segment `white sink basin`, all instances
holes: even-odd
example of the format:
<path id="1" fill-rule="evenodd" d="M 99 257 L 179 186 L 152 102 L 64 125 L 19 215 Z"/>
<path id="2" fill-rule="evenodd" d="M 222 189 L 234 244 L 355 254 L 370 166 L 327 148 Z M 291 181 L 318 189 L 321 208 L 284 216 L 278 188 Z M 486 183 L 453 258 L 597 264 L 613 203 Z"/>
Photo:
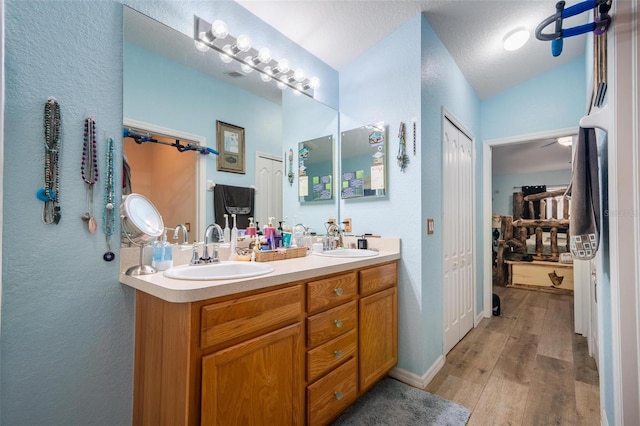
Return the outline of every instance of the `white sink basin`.
<path id="1" fill-rule="evenodd" d="M 172 279 L 191 280 L 221 280 L 236 279 L 252 277 L 270 273 L 276 269 L 269 263 L 249 262 L 225 261 L 225 262 L 214 263 L 202 265 L 186 265 L 170 268 L 164 272 L 164 276 Z"/>
<path id="2" fill-rule="evenodd" d="M 315 255 L 331 257 L 342 257 L 349 258 L 366 257 L 370 257 L 377 256 L 379 253 L 373 250 L 357 249 L 337 249 L 320 252 L 314 252 Z"/>

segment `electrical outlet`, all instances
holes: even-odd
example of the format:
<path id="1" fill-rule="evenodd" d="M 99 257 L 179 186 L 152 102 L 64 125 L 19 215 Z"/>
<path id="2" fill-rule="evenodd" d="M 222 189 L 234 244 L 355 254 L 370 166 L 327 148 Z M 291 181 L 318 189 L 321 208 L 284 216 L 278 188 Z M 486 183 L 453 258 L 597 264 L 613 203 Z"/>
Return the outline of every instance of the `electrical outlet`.
<path id="1" fill-rule="evenodd" d="M 337 222 L 335 218 L 328 218 L 327 223 L 330 224 L 336 224 Z"/>
<path id="2" fill-rule="evenodd" d="M 344 232 L 349 233 L 353 232 L 352 231 L 352 219 L 350 218 L 345 218 L 343 222 L 342 222 L 344 226 L 343 227 Z"/>
<path id="3" fill-rule="evenodd" d="M 184 224 L 187 230 L 187 232 L 191 232 L 190 226 L 190 222 L 185 222 L 185 224 Z"/>
<path id="4" fill-rule="evenodd" d="M 430 218 L 428 218 L 427 221 L 427 234 L 429 234 L 429 235 L 434 233 L 434 219 Z"/>

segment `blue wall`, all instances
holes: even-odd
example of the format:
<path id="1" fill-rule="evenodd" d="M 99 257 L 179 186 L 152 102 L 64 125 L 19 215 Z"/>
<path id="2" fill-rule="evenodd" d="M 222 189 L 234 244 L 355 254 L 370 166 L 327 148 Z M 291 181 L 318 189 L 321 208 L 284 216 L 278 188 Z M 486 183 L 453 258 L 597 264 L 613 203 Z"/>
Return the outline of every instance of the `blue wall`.
<path id="1" fill-rule="evenodd" d="M 584 115 L 586 102 L 585 81 L 585 56 L 576 59 L 493 97 L 482 101 L 482 140 L 488 140 L 523 135 L 545 131 L 574 127 L 578 127 L 579 119 Z"/>
<path id="2" fill-rule="evenodd" d="M 122 129 L 123 50 L 121 2 L 114 0 L 77 1 L 29 1 L 5 0 L 5 67 L 6 77 L 3 237 L 1 385 L 1 423 L 9 425 L 123 425 L 131 423 L 135 291 L 119 283 L 119 250 L 115 247 L 116 261 L 107 264 L 101 258 L 106 249 L 103 233 L 90 235 L 80 217 L 85 212 L 85 189 L 79 173 L 83 135 L 83 121 L 90 113 L 96 116 L 99 136 L 104 134 L 118 140 Z M 338 98 L 338 73 L 233 2 L 182 1 L 127 1 L 146 14 L 191 36 L 194 12 L 206 18 L 218 17 L 227 20 L 234 34 L 245 32 L 251 35 L 256 45 L 264 45 L 319 77 L 323 85 L 315 93 L 324 102 L 336 107 Z M 62 106 L 61 201 L 62 219 L 59 225 L 42 225 L 42 203 L 35 198 L 35 191 L 42 186 L 43 170 L 42 110 L 48 96 L 55 96 Z M 98 182 L 95 198 L 100 224 L 103 182 Z M 121 146 L 118 142 L 116 150 L 116 171 L 120 166 Z M 105 165 L 101 143 L 99 165 Z M 118 238 L 114 237 L 112 243 L 118 246 Z"/>
<path id="3" fill-rule="evenodd" d="M 265 99 L 148 51 L 130 43 L 124 43 L 124 67 L 125 71 L 123 117 L 206 137 L 208 147 L 216 148 L 216 120 L 230 123 L 245 129 L 245 174 L 217 172 L 216 167 L 216 157 L 212 155 L 206 156 L 206 177 L 217 184 L 245 186 L 255 185 L 255 151 L 279 156 L 282 148 L 282 107 Z M 207 211 L 206 223 L 214 223 L 213 206 L 213 193 L 208 191 L 206 203 Z M 211 101 L 227 99 L 232 101 Z"/>
<path id="4" fill-rule="evenodd" d="M 387 172 L 388 197 L 380 199 L 358 199 L 340 200 L 340 214 L 342 218 L 352 217 L 354 234 L 370 232 L 384 236 L 401 238 L 403 254 L 399 270 L 399 367 L 419 375 L 423 374 L 428 365 L 425 355 L 429 343 L 424 338 L 426 328 L 432 326 L 422 321 L 423 268 L 421 256 L 421 239 L 422 229 L 420 221 L 421 199 L 419 185 L 422 168 L 420 158 L 422 137 L 418 126 L 418 156 L 413 156 L 411 150 L 412 140 L 408 139 L 410 163 L 405 173 L 400 172 L 395 159 L 398 146 L 397 132 L 401 121 L 406 122 L 411 135 L 411 120 L 420 118 L 420 82 L 421 50 L 420 29 L 422 21 L 421 15 L 413 18 L 355 60 L 340 72 L 340 132 L 383 121 L 387 127 Z"/>
<path id="5" fill-rule="evenodd" d="M 442 278 L 443 274 L 442 203 L 443 198 L 442 189 L 443 162 L 442 157 L 442 116 L 444 107 L 475 139 L 476 175 L 476 184 L 477 194 L 481 194 L 481 158 L 482 150 L 478 148 L 480 141 L 480 100 L 422 14 L 421 16 L 422 64 L 421 86 L 422 152 L 421 200 L 420 235 L 426 235 L 425 225 L 427 218 L 435 218 L 435 234 L 422 238 L 423 292 L 423 321 L 426 325 L 424 339 L 429 343 L 425 358 L 428 368 L 443 353 L 443 306 Z M 478 313 L 482 311 L 483 289 L 481 256 L 477 256 L 476 271 L 476 309 Z M 476 234 L 481 236 L 480 217 L 480 209 L 476 207 Z M 481 239 L 476 237 L 476 253 L 482 253 Z M 477 197 L 476 202 L 477 207 L 481 205 Z"/>
<path id="6" fill-rule="evenodd" d="M 340 217 L 353 217 L 354 233 L 373 231 L 401 238 L 403 254 L 399 274 L 399 367 L 421 377 L 442 354 L 443 344 L 442 327 L 442 235 L 440 231 L 442 196 L 442 112 L 445 107 L 477 137 L 480 132 L 479 99 L 421 13 L 420 13 L 340 72 L 340 95 L 341 131 L 380 121 L 388 123 L 388 198 L 372 200 L 341 200 Z M 401 120 L 408 125 L 408 151 L 410 162 L 405 173 L 400 172 L 393 154 L 398 150 L 397 130 Z M 417 156 L 412 155 L 412 137 L 411 122 L 417 120 Z M 426 237 L 426 217 L 436 218 L 436 234 Z"/>

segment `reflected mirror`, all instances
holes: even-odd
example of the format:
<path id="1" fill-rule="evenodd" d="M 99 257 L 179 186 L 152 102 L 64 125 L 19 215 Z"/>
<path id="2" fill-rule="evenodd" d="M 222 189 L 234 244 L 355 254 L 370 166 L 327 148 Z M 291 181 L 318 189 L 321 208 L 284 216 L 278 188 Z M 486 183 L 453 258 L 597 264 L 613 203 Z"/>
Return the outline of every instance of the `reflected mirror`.
<path id="1" fill-rule="evenodd" d="M 386 193 L 386 178 L 387 156 L 386 130 L 383 122 L 364 126 L 341 133 L 340 170 L 340 195 L 342 199 L 354 199 L 366 197 L 384 197 Z"/>
<path id="2" fill-rule="evenodd" d="M 301 203 L 316 201 L 327 201 L 333 199 L 333 136 L 327 136 L 299 143 L 298 148 L 298 194 Z"/>
<path id="3" fill-rule="evenodd" d="M 337 217 L 337 202 L 318 210 L 318 219 L 314 218 L 314 208 L 306 209 L 303 215 L 287 211 L 298 206 L 297 186 L 290 186 L 284 176 L 283 152 L 295 147 L 302 140 L 311 140 L 330 134 L 338 137 L 338 112 L 306 96 L 292 96 L 289 89 L 283 92 L 274 84 L 264 83 L 257 72 L 246 74 L 236 62 L 223 63 L 215 51 L 201 52 L 196 49 L 192 38 L 130 8 L 124 6 L 124 22 L 123 126 L 147 133 L 170 144 L 178 140 L 183 144 L 192 143 L 216 149 L 216 122 L 220 121 L 244 129 L 245 143 L 245 174 L 216 171 L 216 155 L 202 155 L 194 151 L 179 152 L 175 147 L 152 143 L 137 144 L 128 138 L 123 139 L 126 159 L 130 161 L 131 191 L 145 195 L 156 206 L 170 229 L 180 223 L 189 223 L 189 241 L 202 241 L 205 227 L 215 221 L 213 186 L 222 185 L 255 189 L 254 218 L 261 228 L 267 224 L 267 217 L 274 216 L 277 220 L 296 215 L 304 224 L 317 222 L 320 229 L 328 214 Z M 299 127 L 311 121 L 316 125 L 301 134 Z M 286 102 L 287 97 L 297 98 Z"/>

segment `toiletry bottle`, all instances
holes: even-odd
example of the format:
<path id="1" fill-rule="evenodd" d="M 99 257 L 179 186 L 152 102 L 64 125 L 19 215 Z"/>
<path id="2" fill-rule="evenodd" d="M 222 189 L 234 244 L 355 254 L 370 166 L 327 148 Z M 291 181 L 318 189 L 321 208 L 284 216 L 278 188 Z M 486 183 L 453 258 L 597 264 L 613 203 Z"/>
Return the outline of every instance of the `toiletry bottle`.
<path id="1" fill-rule="evenodd" d="M 250 237 L 255 237 L 256 235 L 256 228 L 254 225 L 253 221 L 253 217 L 249 217 L 249 225 L 246 229 L 246 231 L 245 235 L 249 236 Z"/>
<path id="2" fill-rule="evenodd" d="M 269 221 L 267 226 L 265 227 L 264 228 L 264 235 L 265 237 L 269 242 L 270 249 L 273 250 L 277 248 L 276 235 L 276 229 L 272 224 L 274 217 L 269 217 Z"/>
<path id="3" fill-rule="evenodd" d="M 286 248 L 290 248 L 292 243 L 292 231 L 290 227 L 287 223 L 287 221 L 288 217 L 285 217 L 285 220 L 281 222 L 282 234 L 282 247 Z"/>
<path id="4" fill-rule="evenodd" d="M 238 231 L 236 224 L 236 214 L 232 214 L 231 217 L 232 215 L 233 228 L 231 229 L 230 238 L 230 251 L 229 260 L 231 261 L 235 260 L 236 252 L 237 245 Z"/>
<path id="5" fill-rule="evenodd" d="M 230 241 L 230 235 L 231 237 L 229 225 L 228 216 L 227 214 L 224 214 L 225 224 L 224 230 L 223 231 L 225 242 Z"/>
<path id="6" fill-rule="evenodd" d="M 172 257 L 172 248 L 171 244 L 167 240 L 167 232 L 166 227 L 160 240 L 157 240 L 154 244 L 152 263 L 152 266 L 159 271 L 163 271 L 168 269 L 173 266 Z"/>

